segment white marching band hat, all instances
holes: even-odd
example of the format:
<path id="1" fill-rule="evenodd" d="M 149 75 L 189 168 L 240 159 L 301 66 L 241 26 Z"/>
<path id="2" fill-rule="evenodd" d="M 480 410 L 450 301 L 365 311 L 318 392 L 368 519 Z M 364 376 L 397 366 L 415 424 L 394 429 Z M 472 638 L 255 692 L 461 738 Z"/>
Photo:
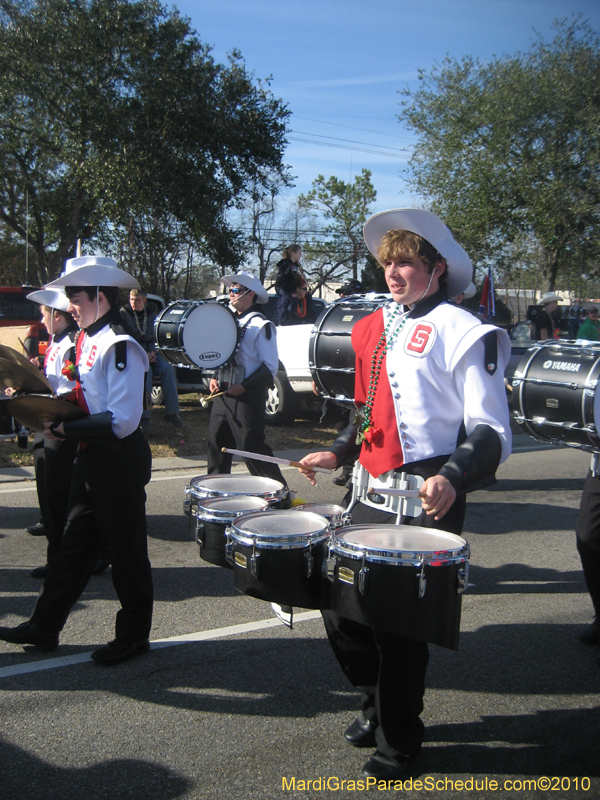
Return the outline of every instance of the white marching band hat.
<path id="1" fill-rule="evenodd" d="M 453 297 L 464 292 L 472 281 L 473 271 L 472 263 L 466 252 L 454 239 L 448 227 L 433 212 L 417 209 L 393 209 L 374 214 L 364 225 L 363 234 L 365 242 L 370 252 L 376 257 L 382 238 L 390 230 L 404 230 L 417 234 L 429 242 L 446 261 L 448 296 Z"/>
<path id="2" fill-rule="evenodd" d="M 68 312 L 69 300 L 64 292 L 65 291 L 55 290 L 42 289 L 31 292 L 27 295 L 27 299 L 44 306 L 65 312 Z"/>
<path id="3" fill-rule="evenodd" d="M 75 286 L 90 287 L 101 287 L 99 286 L 122 288 L 139 288 L 139 282 L 130 274 L 118 268 L 115 260 L 109 257 L 97 256 L 80 256 L 66 261 L 65 272 L 58 278 L 46 285 L 46 289 Z"/>
<path id="4" fill-rule="evenodd" d="M 257 277 L 247 272 L 242 272 L 235 274 L 230 274 L 223 277 L 222 281 L 225 285 L 229 286 L 234 283 L 237 283 L 252 291 L 256 294 L 256 300 L 258 304 L 264 304 L 268 302 L 268 296 L 267 292 Z"/>

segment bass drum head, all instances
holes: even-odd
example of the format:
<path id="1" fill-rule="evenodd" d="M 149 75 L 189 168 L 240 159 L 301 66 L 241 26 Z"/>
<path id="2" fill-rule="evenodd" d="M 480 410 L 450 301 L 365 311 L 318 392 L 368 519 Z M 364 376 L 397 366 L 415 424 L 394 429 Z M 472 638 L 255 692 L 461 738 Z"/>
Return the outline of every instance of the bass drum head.
<path id="1" fill-rule="evenodd" d="M 600 449 L 600 437 L 597 429 L 600 422 L 600 396 L 596 384 L 600 377 L 600 346 L 575 344 L 566 342 L 530 347 L 521 360 L 513 377 L 513 402 L 516 422 L 530 435 L 539 440 L 564 442 L 572 446 L 595 450 Z"/>
<path id="2" fill-rule="evenodd" d="M 234 315 L 228 308 L 215 301 L 178 301 L 167 306 L 155 320 L 155 338 L 158 350 L 170 363 L 207 369 L 215 369 L 225 364 L 236 353 L 240 339 L 240 330 Z"/>
<path id="3" fill-rule="evenodd" d="M 309 365 L 312 376 L 320 395 L 344 405 L 353 405 L 354 399 L 355 356 L 351 341 L 351 333 L 356 322 L 372 313 L 390 301 L 389 296 L 379 295 L 368 299 L 361 297 L 338 301 L 327 308 L 317 320 L 311 334 L 309 345 Z"/>

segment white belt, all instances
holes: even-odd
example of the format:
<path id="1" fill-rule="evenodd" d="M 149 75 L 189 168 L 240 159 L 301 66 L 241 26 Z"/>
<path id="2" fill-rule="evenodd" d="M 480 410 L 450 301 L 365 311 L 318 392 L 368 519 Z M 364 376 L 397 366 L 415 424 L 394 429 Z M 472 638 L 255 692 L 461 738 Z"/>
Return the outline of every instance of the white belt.
<path id="1" fill-rule="evenodd" d="M 378 510 L 397 515 L 396 524 L 400 524 L 404 517 L 415 517 L 420 515 L 422 510 L 422 503 L 419 498 L 395 496 L 377 494 L 377 489 L 389 489 L 418 490 L 424 483 L 423 477 L 403 472 L 390 470 L 376 478 L 370 475 L 360 462 L 356 461 L 354 465 L 352 480 L 352 498 L 349 510 L 358 502 Z"/>

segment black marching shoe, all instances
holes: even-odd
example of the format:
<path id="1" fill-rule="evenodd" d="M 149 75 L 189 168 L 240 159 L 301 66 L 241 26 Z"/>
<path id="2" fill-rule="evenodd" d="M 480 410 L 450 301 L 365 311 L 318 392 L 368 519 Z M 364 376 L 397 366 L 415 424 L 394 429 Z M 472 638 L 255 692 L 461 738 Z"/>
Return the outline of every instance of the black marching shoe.
<path id="1" fill-rule="evenodd" d="M 184 427 L 183 423 L 178 414 L 164 414 L 164 419 L 169 422 L 175 427 L 180 429 Z"/>
<path id="2" fill-rule="evenodd" d="M 52 651 L 58 646 L 59 640 L 59 634 L 55 632 L 43 630 L 35 623 L 27 621 L 13 628 L 5 627 L 0 627 L 0 640 L 16 644 L 27 645 L 35 645 L 39 650 L 46 651 Z"/>
<path id="3" fill-rule="evenodd" d="M 30 571 L 30 575 L 35 578 L 40 579 L 44 579 L 48 574 L 50 570 L 49 564 L 35 568 Z"/>
<path id="4" fill-rule="evenodd" d="M 93 652 L 91 657 L 97 663 L 106 666 L 116 665 L 124 662 L 134 657 L 148 652 L 150 648 L 150 644 L 147 639 L 138 641 L 114 640 L 110 642 L 105 646 Z"/>
<path id="5" fill-rule="evenodd" d="M 401 779 L 407 775 L 411 760 L 409 757 L 402 757 L 398 759 L 394 759 L 377 750 L 361 769 L 362 774 L 376 779 L 385 781 Z"/>
<path id="6" fill-rule="evenodd" d="M 356 747 L 371 747 L 375 746 L 375 731 L 376 725 L 370 720 L 360 714 L 347 729 L 344 734 L 345 739 L 351 744 Z"/>
<path id="7" fill-rule="evenodd" d="M 596 619 L 594 622 L 590 624 L 578 634 L 578 637 L 583 644 L 590 645 L 596 645 L 600 644 L 600 628 Z"/>
<path id="8" fill-rule="evenodd" d="M 35 536 L 45 536 L 45 528 L 43 522 L 40 521 L 35 524 L 26 528 L 26 530 L 30 535 Z"/>

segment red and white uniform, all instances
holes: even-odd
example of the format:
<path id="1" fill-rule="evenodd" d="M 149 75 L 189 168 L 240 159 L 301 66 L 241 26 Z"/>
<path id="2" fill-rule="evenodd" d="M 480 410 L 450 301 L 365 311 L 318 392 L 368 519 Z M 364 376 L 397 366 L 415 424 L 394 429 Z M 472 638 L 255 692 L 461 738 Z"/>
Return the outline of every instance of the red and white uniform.
<path id="1" fill-rule="evenodd" d="M 374 428 L 381 432 L 374 443 L 364 441 L 359 460 L 374 478 L 392 469 L 437 456 L 450 455 L 456 450 L 460 428 L 463 422 L 468 437 L 479 424 L 488 425 L 498 433 L 502 443 L 502 462 L 510 455 L 511 444 L 510 424 L 504 386 L 504 369 L 510 354 L 510 342 L 506 332 L 481 322 L 467 311 L 448 303 L 441 303 L 422 316 L 407 318 L 395 339 L 392 327 L 387 337 L 393 342 L 382 363 L 371 418 Z M 369 386 L 372 356 L 384 330 L 398 306 L 391 303 L 356 323 L 352 332 L 352 342 L 356 355 L 355 399 L 358 405 L 365 403 Z M 492 376 L 485 369 L 483 335 L 496 329 L 498 337 L 498 353 L 496 371 Z"/>
<path id="2" fill-rule="evenodd" d="M 143 408 L 143 396 L 145 373 L 149 367 L 147 355 L 141 346 L 130 336 L 115 333 L 108 323 L 98 331 L 90 336 L 86 331 L 78 340 L 77 353 L 77 361 L 82 393 L 78 391 L 78 403 L 87 409 L 91 415 L 109 411 L 112 415 L 112 429 L 117 438 L 122 439 L 133 433 L 138 428 Z M 114 346 L 120 341 L 127 341 L 127 367 L 121 371 L 115 367 L 115 353 Z"/>
<path id="3" fill-rule="evenodd" d="M 46 351 L 44 362 L 44 371 L 54 393 L 59 396 L 70 395 L 75 389 L 75 382 L 71 380 L 66 376 L 62 374 L 62 370 L 67 359 L 69 351 L 73 348 L 73 343 L 67 331 L 64 336 L 53 337 Z"/>

